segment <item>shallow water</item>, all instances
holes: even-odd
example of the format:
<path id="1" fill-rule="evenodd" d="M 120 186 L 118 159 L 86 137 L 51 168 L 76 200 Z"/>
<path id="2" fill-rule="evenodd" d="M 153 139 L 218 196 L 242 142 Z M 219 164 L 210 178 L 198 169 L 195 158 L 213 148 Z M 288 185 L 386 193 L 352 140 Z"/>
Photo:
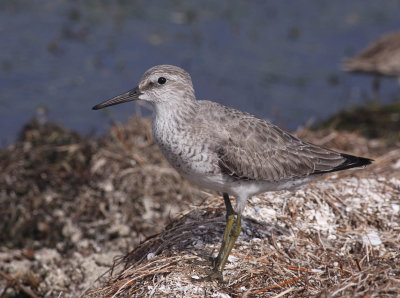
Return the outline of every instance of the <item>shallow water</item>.
<path id="1" fill-rule="evenodd" d="M 13 141 L 17 132 L 28 119 L 33 117 L 37 108 L 42 107 L 49 111 L 48 118 L 84 133 L 91 131 L 102 133 L 111 121 L 123 121 L 134 112 L 148 115 L 149 111 L 134 104 L 116 106 L 100 112 L 90 110 L 93 105 L 134 87 L 146 69 L 157 64 L 174 64 L 182 67 L 191 73 L 198 99 L 210 99 L 267 118 L 288 129 L 294 129 L 312 119 L 323 119 L 340 109 L 372 100 L 370 77 L 346 74 L 340 70 L 340 61 L 353 55 L 379 36 L 400 27 L 400 2 L 391 0 L 327 1 L 177 1 L 106 1 L 2 0 L 0 5 L 0 141 L 3 146 Z M 390 102 L 400 97 L 398 86 L 394 80 L 384 79 L 382 86 L 383 102 Z"/>

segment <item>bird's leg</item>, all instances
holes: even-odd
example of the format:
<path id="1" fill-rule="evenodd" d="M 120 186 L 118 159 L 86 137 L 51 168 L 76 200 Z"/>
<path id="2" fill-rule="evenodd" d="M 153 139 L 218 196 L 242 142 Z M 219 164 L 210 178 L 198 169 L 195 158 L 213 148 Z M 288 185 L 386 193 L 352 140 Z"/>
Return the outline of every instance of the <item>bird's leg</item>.
<path id="1" fill-rule="evenodd" d="M 212 273 L 206 277 L 201 279 L 192 280 L 198 282 L 216 280 L 222 281 L 223 279 L 222 272 L 228 259 L 228 257 L 241 231 L 241 216 L 236 213 L 233 209 L 227 193 L 223 193 L 223 196 L 226 208 L 226 225 L 221 246 L 217 257 L 213 261 L 213 265 L 214 265 Z M 236 222 L 235 221 L 235 215 L 237 215 Z"/>
<path id="2" fill-rule="evenodd" d="M 219 262 L 220 263 L 224 253 L 224 251 L 226 251 L 229 241 L 230 235 L 233 225 L 236 213 L 233 209 L 230 201 L 229 196 L 227 193 L 223 193 L 224 202 L 226 207 L 226 224 L 222 242 L 218 255 L 214 260 L 212 265 L 216 266 Z"/>
<path id="3" fill-rule="evenodd" d="M 373 93 L 375 104 L 379 105 L 381 104 L 380 87 L 380 76 L 378 75 L 376 75 L 373 80 Z"/>
<path id="4" fill-rule="evenodd" d="M 235 243 L 241 232 L 241 216 L 242 215 L 238 214 L 236 220 L 235 225 L 232 230 L 231 228 L 231 233 L 228 244 L 227 245 L 220 259 L 217 259 L 217 263 L 215 264 L 214 271 L 221 272 L 221 275 L 227 261 L 230 253 Z"/>

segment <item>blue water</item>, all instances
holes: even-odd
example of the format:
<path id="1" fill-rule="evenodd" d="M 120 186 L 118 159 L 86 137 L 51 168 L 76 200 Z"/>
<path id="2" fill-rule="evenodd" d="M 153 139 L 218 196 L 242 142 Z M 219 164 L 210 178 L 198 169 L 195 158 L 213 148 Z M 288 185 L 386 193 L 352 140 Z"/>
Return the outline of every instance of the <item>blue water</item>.
<path id="1" fill-rule="evenodd" d="M 346 74 L 340 70 L 340 62 L 346 57 L 352 56 L 380 35 L 400 28 L 400 1 L 387 0 L 331 1 L 314 0 L 292 1 L 126 1 L 108 1 L 0 0 L 0 144 L 4 146 L 14 141 L 16 135 L 26 121 L 34 116 L 37 108 L 44 107 L 49 111 L 49 119 L 84 133 L 96 131 L 100 134 L 109 126 L 110 120 L 123 122 L 134 112 L 149 116 L 149 111 L 132 103 L 113 107 L 101 112 L 91 110 L 92 105 L 135 87 L 145 70 L 156 64 L 174 64 L 182 67 L 191 73 L 197 96 L 201 99 L 210 99 L 267 118 L 289 129 L 294 129 L 312 119 L 316 121 L 326 118 L 340 109 L 372 100 L 370 77 Z M 382 87 L 383 102 L 389 102 L 400 98 L 398 85 L 391 79 L 384 79 Z"/>

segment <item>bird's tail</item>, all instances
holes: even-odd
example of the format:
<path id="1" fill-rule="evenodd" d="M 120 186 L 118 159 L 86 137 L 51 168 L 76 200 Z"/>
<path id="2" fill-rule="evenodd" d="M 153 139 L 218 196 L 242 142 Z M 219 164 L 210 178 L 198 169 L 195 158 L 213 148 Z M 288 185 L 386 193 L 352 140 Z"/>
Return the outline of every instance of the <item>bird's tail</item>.
<path id="1" fill-rule="evenodd" d="M 341 153 L 341 156 L 345 159 L 343 163 L 335 167 L 328 172 L 332 172 L 339 171 L 354 168 L 364 167 L 372 163 L 373 161 L 372 159 L 361 157 Z"/>

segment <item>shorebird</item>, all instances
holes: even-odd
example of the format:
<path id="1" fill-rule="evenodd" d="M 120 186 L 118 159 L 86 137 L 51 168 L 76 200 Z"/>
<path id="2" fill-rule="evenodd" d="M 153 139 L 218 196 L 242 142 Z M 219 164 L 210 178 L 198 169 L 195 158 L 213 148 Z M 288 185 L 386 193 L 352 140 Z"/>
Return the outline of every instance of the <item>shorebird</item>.
<path id="1" fill-rule="evenodd" d="M 380 76 L 397 77 L 400 83 L 400 31 L 398 32 L 394 32 L 383 36 L 363 50 L 353 58 L 345 60 L 343 64 L 343 69 L 346 71 L 357 73 L 371 74 L 375 76 L 373 82 L 373 91 L 376 102 L 380 102 L 380 96 L 379 92 L 380 86 Z"/>
<path id="2" fill-rule="evenodd" d="M 141 100 L 148 102 L 153 106 L 152 130 L 155 141 L 170 164 L 184 177 L 199 186 L 221 192 L 226 206 L 226 225 L 218 255 L 213 260 L 213 271 L 202 280 L 222 279 L 222 273 L 231 251 L 241 231 L 241 216 L 248 198 L 254 195 L 269 191 L 286 190 L 295 189 L 324 174 L 356 167 L 363 167 L 371 163 L 371 159 L 359 157 L 333 151 L 302 141 L 267 121 L 258 118 L 250 114 L 206 100 L 196 100 L 195 94 L 190 75 L 179 67 L 168 65 L 158 65 L 146 71 L 138 86 L 127 92 L 94 106 L 94 110 L 130 101 Z M 236 199 L 236 211 L 232 206 L 228 195 L 233 195 Z"/>

